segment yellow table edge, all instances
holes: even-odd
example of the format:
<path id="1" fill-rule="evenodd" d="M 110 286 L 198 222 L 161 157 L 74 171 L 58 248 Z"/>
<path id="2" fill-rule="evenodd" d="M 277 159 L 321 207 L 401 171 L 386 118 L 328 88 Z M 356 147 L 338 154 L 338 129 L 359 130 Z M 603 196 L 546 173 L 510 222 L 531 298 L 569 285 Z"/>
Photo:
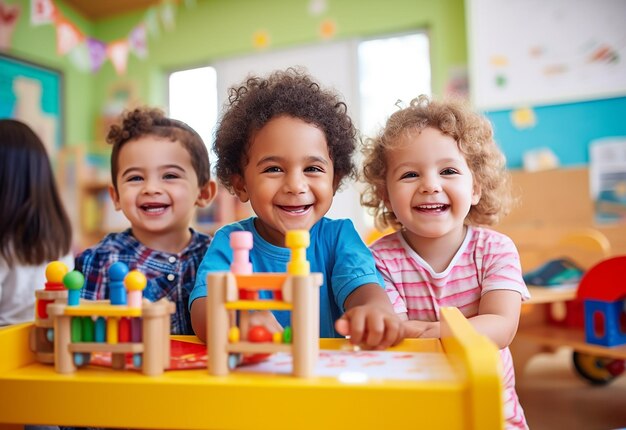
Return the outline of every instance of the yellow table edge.
<path id="1" fill-rule="evenodd" d="M 393 349 L 399 351 L 433 352 L 446 354 L 457 374 L 453 381 L 431 381 L 427 382 L 387 381 L 353 385 L 342 384 L 333 378 L 298 379 L 290 376 L 254 375 L 239 374 L 221 378 L 211 376 L 204 370 L 170 371 L 159 377 L 148 377 L 132 371 L 114 371 L 110 369 L 80 369 L 73 375 L 57 375 L 51 366 L 34 363 L 35 357 L 28 349 L 29 323 L 0 329 L 0 350 L 12 352 L 0 354 L 0 423 L 120 426 L 139 428 L 266 428 L 285 427 L 293 420 L 300 428 L 341 427 L 377 428 L 403 424 L 426 428 L 501 429 L 503 425 L 502 398 L 499 355 L 495 346 L 483 336 L 478 335 L 457 308 L 442 309 L 442 339 L 410 339 Z M 325 349 L 339 348 L 346 343 L 341 339 L 320 339 L 320 346 Z M 417 414 L 398 414 L 399 409 L 411 410 Z M 132 407 L 124 403 L 133 399 L 137 404 Z M 102 399 L 112 399 L 110 406 Z"/>

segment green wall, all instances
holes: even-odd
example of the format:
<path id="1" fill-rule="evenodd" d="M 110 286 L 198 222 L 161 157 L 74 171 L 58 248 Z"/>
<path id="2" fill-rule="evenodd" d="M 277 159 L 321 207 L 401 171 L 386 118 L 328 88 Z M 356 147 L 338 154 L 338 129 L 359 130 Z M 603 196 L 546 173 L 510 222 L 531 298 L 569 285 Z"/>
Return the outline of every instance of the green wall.
<path id="1" fill-rule="evenodd" d="M 270 35 L 271 41 L 270 49 L 322 41 L 317 31 L 321 22 L 331 17 L 337 24 L 336 39 L 377 36 L 417 29 L 427 29 L 431 39 L 431 51 L 433 88 L 434 94 L 441 94 L 450 68 L 467 64 L 464 7 L 463 0 L 327 0 L 328 9 L 317 17 L 308 13 L 309 0 L 200 0 L 188 6 L 182 1 L 176 10 L 176 28 L 171 31 L 162 30 L 160 36 L 148 38 L 149 57 L 143 61 L 130 53 L 126 77 L 118 77 L 108 60 L 97 74 L 80 72 L 66 59 L 56 56 L 56 36 L 52 24 L 32 28 L 29 23 L 29 0 L 8 1 L 22 6 L 22 14 L 13 38 L 11 54 L 63 70 L 66 84 L 67 143 L 71 145 L 94 141 L 94 120 L 100 115 L 107 92 L 118 82 L 128 82 L 137 87 L 140 98 L 143 102 L 164 107 L 166 103 L 167 73 L 177 69 L 209 64 L 216 59 L 254 52 L 252 39 L 255 32 L 264 28 Z M 65 15 L 83 32 L 108 43 L 125 37 L 144 18 L 144 13 L 135 13 L 96 22 L 88 22 L 56 0 Z"/>

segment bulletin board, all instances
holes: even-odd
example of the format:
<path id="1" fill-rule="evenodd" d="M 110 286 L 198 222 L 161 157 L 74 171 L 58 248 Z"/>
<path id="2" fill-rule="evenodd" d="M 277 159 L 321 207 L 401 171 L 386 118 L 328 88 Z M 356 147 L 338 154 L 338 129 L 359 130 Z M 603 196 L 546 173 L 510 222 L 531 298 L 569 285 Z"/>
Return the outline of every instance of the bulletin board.
<path id="1" fill-rule="evenodd" d="M 508 109 L 523 106 L 547 105 L 624 96 L 626 91 L 626 0 L 466 0 L 472 101 L 481 110 Z"/>
<path id="2" fill-rule="evenodd" d="M 51 158 L 54 159 L 63 142 L 64 137 L 63 98 L 63 77 L 62 72 L 11 56 L 0 54 L 0 118 L 11 118 L 22 121 L 30 126 L 40 138 L 46 147 Z"/>

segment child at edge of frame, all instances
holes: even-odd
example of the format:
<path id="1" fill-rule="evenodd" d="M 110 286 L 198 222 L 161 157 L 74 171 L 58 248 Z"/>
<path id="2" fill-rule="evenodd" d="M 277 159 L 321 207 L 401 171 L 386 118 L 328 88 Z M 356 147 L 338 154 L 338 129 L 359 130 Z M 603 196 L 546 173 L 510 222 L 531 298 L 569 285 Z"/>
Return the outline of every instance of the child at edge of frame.
<path id="1" fill-rule="evenodd" d="M 379 229 L 392 226 L 397 231 L 379 239 L 370 246 L 395 310 L 404 322 L 407 337 L 440 338 L 440 307 L 456 306 L 479 332 L 492 340 L 499 348 L 503 366 L 504 412 L 506 429 L 528 429 L 526 419 L 515 390 L 515 377 L 509 345 L 515 336 L 519 321 L 522 301 L 529 299 L 529 292 L 523 280 L 519 256 L 515 245 L 509 237 L 485 227 L 496 224 L 502 216 L 507 214 L 511 205 L 510 182 L 504 156 L 493 139 L 493 130 L 487 119 L 471 110 L 465 103 L 457 100 L 432 100 L 422 95 L 403 108 L 393 113 L 380 133 L 367 141 L 364 150 L 365 157 L 362 175 L 366 184 L 361 200 L 363 205 L 371 210 Z"/>

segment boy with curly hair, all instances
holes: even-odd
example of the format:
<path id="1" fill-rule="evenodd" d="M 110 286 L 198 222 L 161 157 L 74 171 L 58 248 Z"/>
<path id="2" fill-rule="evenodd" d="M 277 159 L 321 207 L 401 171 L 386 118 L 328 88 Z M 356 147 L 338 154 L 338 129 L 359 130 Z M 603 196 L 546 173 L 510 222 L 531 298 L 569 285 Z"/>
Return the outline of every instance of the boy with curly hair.
<path id="1" fill-rule="evenodd" d="M 508 212 L 511 201 L 509 179 L 504 156 L 493 139 L 493 130 L 488 121 L 460 102 L 448 101 L 432 101 L 421 95 L 407 107 L 392 114 L 383 130 L 366 145 L 363 173 L 367 184 L 361 202 L 371 209 L 380 228 L 391 226 L 398 230 L 380 239 L 370 246 L 384 279 L 386 289 L 396 311 L 404 321 L 408 337 L 440 337 L 440 308 L 446 306 L 457 307 L 478 331 L 491 339 L 500 349 L 504 371 L 506 428 L 527 428 L 526 421 L 515 390 L 515 378 L 509 346 L 517 331 L 522 301 L 529 298 L 529 292 L 523 280 L 518 252 L 509 237 L 482 226 L 492 225 Z"/>
<path id="2" fill-rule="evenodd" d="M 153 302 L 165 297 L 175 303 L 176 311 L 171 320 L 171 334 L 193 334 L 188 308 L 189 298 L 198 267 L 211 238 L 190 228 L 196 207 L 206 207 L 215 196 L 216 183 L 210 180 L 210 166 L 208 152 L 202 139 L 192 128 L 180 121 L 166 117 L 159 109 L 143 107 L 126 112 L 120 118 L 120 123 L 111 126 L 106 140 L 113 145 L 111 157 L 111 174 L 112 184 L 108 190 L 117 211 L 121 210 L 132 226 L 124 232 L 109 234 L 95 246 L 84 251 L 76 258 L 75 267 L 85 275 L 85 286 L 80 294 L 88 300 L 109 299 L 109 280 L 108 268 L 114 263 L 120 261 L 145 274 L 149 282 L 142 295 Z"/>
<path id="3" fill-rule="evenodd" d="M 251 76 L 240 85 L 230 89 L 228 106 L 219 124 L 214 144 L 218 180 L 243 202 L 249 201 L 256 216 L 228 225 L 217 231 L 202 262 L 190 300 L 190 308 L 194 330 L 199 338 L 206 339 L 206 277 L 209 272 L 228 271 L 233 257 L 229 244 L 230 233 L 234 231 L 252 232 L 254 245 L 249 255 L 255 272 L 284 272 L 291 253 L 284 247 L 286 231 L 300 229 L 309 230 L 311 244 L 306 253 L 312 272 L 320 272 L 325 276 L 320 293 L 320 333 L 323 338 L 350 334 L 352 343 L 374 348 L 384 348 L 397 343 L 403 338 L 401 321 L 395 314 L 383 288 L 371 254 L 358 235 L 351 221 L 346 219 L 332 220 L 324 217 L 330 207 L 335 193 L 345 178 L 354 177 L 355 171 L 352 158 L 356 145 L 356 131 L 348 115 L 346 106 L 335 93 L 324 89 L 304 72 L 294 69 L 274 72 L 267 77 Z M 282 327 L 289 325 L 289 313 L 278 311 L 273 313 Z"/>

